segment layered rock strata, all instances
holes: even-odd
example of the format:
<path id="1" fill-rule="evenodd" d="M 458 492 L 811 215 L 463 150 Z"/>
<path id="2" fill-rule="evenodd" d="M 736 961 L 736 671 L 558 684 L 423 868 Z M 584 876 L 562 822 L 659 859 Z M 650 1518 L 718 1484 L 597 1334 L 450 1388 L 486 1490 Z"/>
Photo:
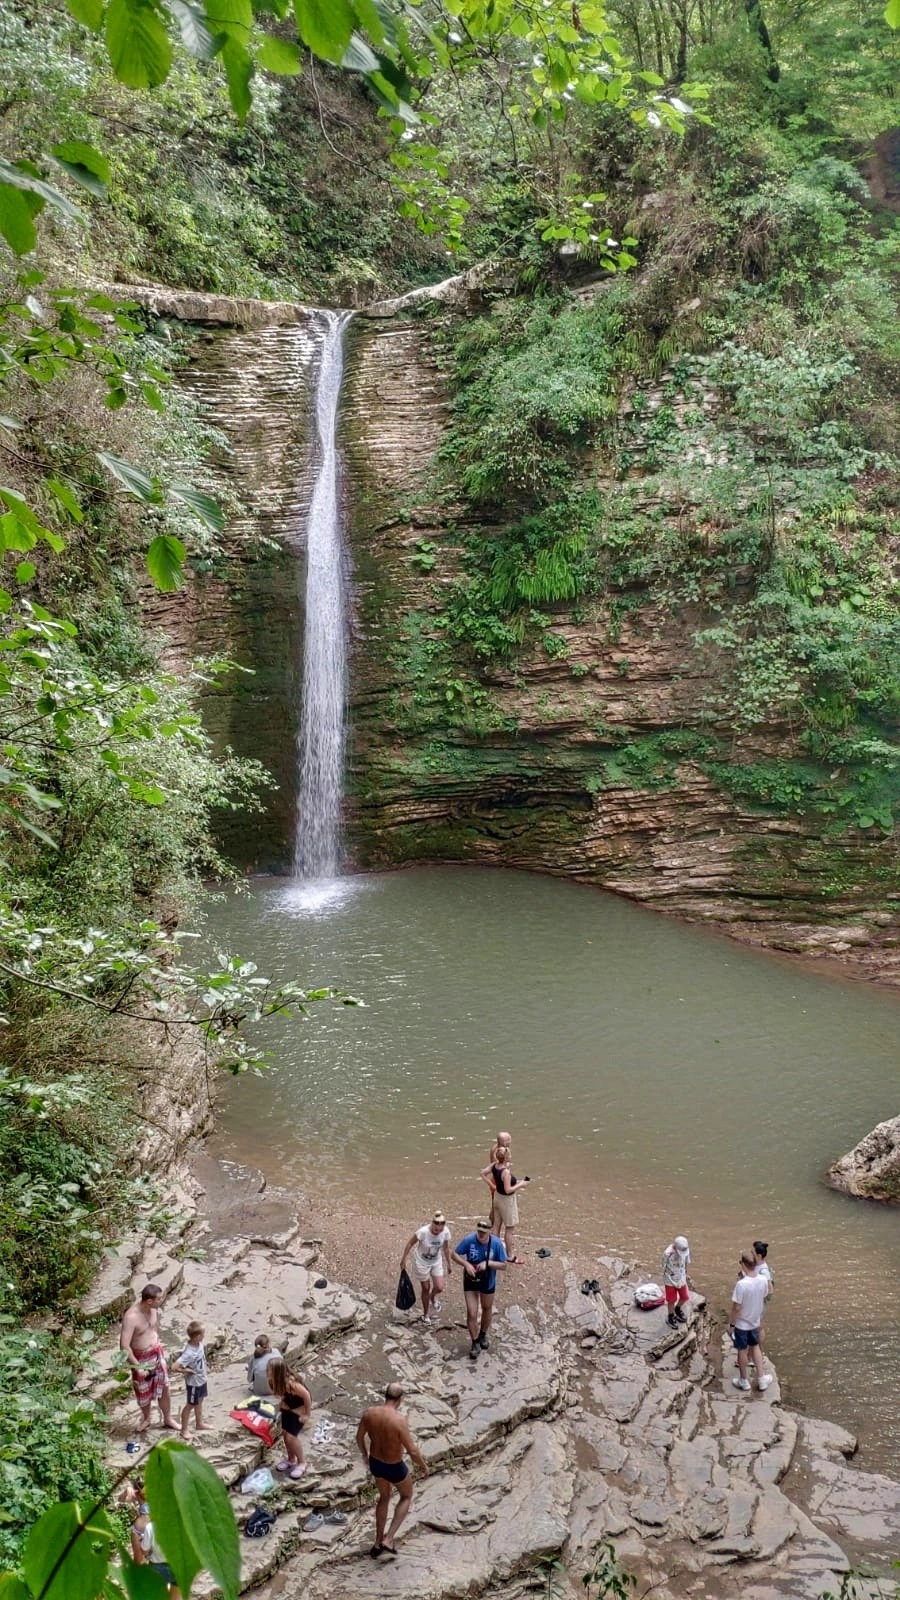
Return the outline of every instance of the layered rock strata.
<path id="1" fill-rule="evenodd" d="M 379 867 L 425 860 L 474 860 L 571 875 L 764 946 L 840 958 L 849 972 L 900 981 L 897 842 L 872 830 L 835 833 L 827 818 L 769 813 L 727 791 L 686 751 L 702 732 L 729 740 L 727 720 L 710 723 L 709 702 L 719 691 L 720 662 L 696 655 L 692 636 L 718 620 L 698 605 L 664 609 L 650 594 L 599 599 L 576 617 L 558 610 L 549 620 L 554 653 L 535 644 L 510 666 L 460 674 L 441 632 L 441 598 L 461 570 L 454 508 L 442 503 L 433 468 L 450 416 L 448 386 L 432 319 L 454 314 L 429 302 L 352 319 L 340 425 L 352 550 L 355 635 L 351 671 L 348 818 L 356 864 Z M 302 529 L 310 482 L 309 412 L 316 344 L 314 313 L 289 326 L 277 306 L 271 326 L 258 326 L 242 303 L 230 313 L 241 326 L 211 325 L 226 313 L 215 299 L 197 331 L 183 380 L 228 442 L 218 465 L 242 503 L 218 555 L 207 560 L 185 597 L 153 599 L 150 613 L 170 639 L 171 659 L 219 649 L 251 671 L 209 690 L 203 712 L 219 741 L 263 761 L 278 781 L 260 825 L 225 824 L 225 844 L 245 867 L 282 871 L 289 859 L 296 791 L 295 749 L 302 636 Z M 744 737 L 742 759 L 767 761 L 795 753 L 791 727 L 774 722 Z M 158 300 L 158 310 L 199 318 L 203 309 L 171 297 Z M 648 757 L 648 741 L 674 739 L 668 752 Z M 616 765 L 623 743 L 637 755 Z"/>
<path id="2" fill-rule="evenodd" d="M 367 1596 L 435 1600 L 479 1596 L 517 1600 L 551 1577 L 561 1598 L 583 1594 L 582 1580 L 612 1539 L 620 1564 L 662 1600 L 723 1600 L 739 1591 L 752 1600 L 818 1600 L 852 1564 L 870 1563 L 885 1576 L 860 1583 L 860 1598 L 894 1595 L 887 1575 L 900 1515 L 900 1485 L 849 1465 L 856 1443 L 840 1429 L 793 1415 L 781 1405 L 777 1382 L 764 1394 L 735 1394 L 727 1358 L 697 1296 L 685 1332 L 670 1335 L 662 1312 L 640 1313 L 632 1305 L 633 1270 L 611 1257 L 597 1262 L 606 1294 L 588 1302 L 569 1280 L 562 1301 L 543 1310 L 501 1306 L 492 1350 L 471 1364 L 454 1302 L 430 1330 L 340 1285 L 319 1285 L 316 1242 L 303 1241 L 289 1195 L 253 1194 L 253 1174 L 243 1173 L 230 1216 L 243 1215 L 244 1234 L 231 1236 L 222 1217 L 195 1223 L 172 1259 L 161 1242 L 148 1239 L 131 1281 L 134 1290 L 150 1277 L 170 1286 L 162 1326 L 170 1346 L 193 1316 L 203 1320 L 211 1363 L 208 1433 L 200 1447 L 230 1490 L 239 1524 L 254 1502 L 240 1493 L 240 1481 L 265 1455 L 258 1441 L 227 1416 L 245 1392 L 244 1366 L 255 1334 L 264 1330 L 301 1365 L 315 1405 L 306 1443 L 310 1471 L 298 1484 L 281 1484 L 269 1501 L 278 1513 L 275 1529 L 265 1540 L 242 1541 L 242 1589 L 264 1600 L 361 1600 Z M 403 1382 L 410 1422 L 429 1465 L 429 1477 L 419 1483 L 396 1564 L 371 1562 L 372 1490 L 354 1441 L 358 1415 L 393 1378 Z M 110 1456 L 121 1467 L 135 1408 L 129 1396 L 115 1405 Z M 108 1375 L 92 1381 L 108 1396 L 117 1379 Z"/>
<path id="3" fill-rule="evenodd" d="M 836 1161 L 828 1170 L 827 1177 L 829 1183 L 851 1196 L 878 1201 L 900 1204 L 900 1115 L 880 1123 L 849 1152 Z"/>

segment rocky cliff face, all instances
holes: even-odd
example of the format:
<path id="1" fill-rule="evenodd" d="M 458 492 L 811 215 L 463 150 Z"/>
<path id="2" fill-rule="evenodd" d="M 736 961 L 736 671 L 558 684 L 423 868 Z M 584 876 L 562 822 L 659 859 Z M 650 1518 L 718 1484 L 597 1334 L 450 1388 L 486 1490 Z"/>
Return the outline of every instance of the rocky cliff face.
<path id="1" fill-rule="evenodd" d="M 872 831 L 833 832 L 826 819 L 763 809 L 730 793 L 696 760 L 697 740 L 710 729 L 708 702 L 717 687 L 717 663 L 691 649 L 692 635 L 712 620 L 698 606 L 663 607 L 647 592 L 623 609 L 613 597 L 549 620 L 550 641 L 525 650 L 511 667 L 462 673 L 441 632 L 441 597 L 459 569 L 457 509 L 444 503 L 433 466 L 450 410 L 431 306 L 404 316 L 358 316 L 350 325 L 341 422 L 355 599 L 348 812 L 354 860 L 365 867 L 438 859 L 473 860 L 551 871 L 589 881 L 672 913 L 720 925 L 735 936 L 782 949 L 840 956 L 860 974 L 900 979 L 896 844 Z M 224 554 L 200 574 L 187 599 L 155 603 L 174 656 L 218 649 L 256 674 L 230 679 L 209 698 L 204 713 L 219 739 L 264 761 L 279 783 L 262 825 L 239 825 L 228 841 L 244 866 L 277 870 L 287 864 L 295 798 L 294 741 L 299 699 L 302 515 L 310 477 L 309 410 L 315 343 L 312 315 L 288 326 L 279 307 L 275 326 L 198 328 L 185 381 L 230 441 L 221 463 L 244 508 L 231 524 Z M 791 728 L 774 724 L 744 736 L 744 759 L 792 753 Z M 254 320 L 238 305 L 234 322 Z M 219 300 L 208 320 L 223 322 Z M 724 718 L 713 731 L 731 735 Z"/>

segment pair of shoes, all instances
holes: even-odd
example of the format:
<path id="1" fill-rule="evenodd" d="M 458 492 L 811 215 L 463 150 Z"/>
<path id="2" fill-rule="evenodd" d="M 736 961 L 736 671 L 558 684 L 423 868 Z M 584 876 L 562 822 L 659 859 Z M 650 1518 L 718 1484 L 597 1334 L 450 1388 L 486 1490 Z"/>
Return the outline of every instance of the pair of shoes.
<path id="1" fill-rule="evenodd" d="M 426 1315 L 422 1315 L 421 1322 L 423 1326 L 427 1326 L 429 1327 L 433 1325 L 433 1317 Z"/>
<path id="2" fill-rule="evenodd" d="M 477 1360 L 480 1352 L 480 1345 L 477 1339 L 472 1343 L 469 1355 L 470 1360 Z"/>
<path id="3" fill-rule="evenodd" d="M 442 1301 L 438 1299 L 434 1299 L 432 1302 L 432 1309 L 436 1312 L 441 1312 L 443 1308 Z"/>
<path id="4" fill-rule="evenodd" d="M 732 1379 L 733 1386 L 742 1391 L 749 1391 L 751 1387 L 750 1380 L 739 1376 Z"/>
<path id="5" fill-rule="evenodd" d="M 308 1471 L 308 1463 L 303 1463 L 292 1466 L 288 1474 L 289 1478 L 295 1481 L 299 1480 Z"/>
<path id="6" fill-rule="evenodd" d="M 314 1531 L 321 1527 L 326 1519 L 322 1513 L 313 1512 L 308 1518 L 303 1527 L 303 1531 L 308 1532 Z"/>
<path id="7" fill-rule="evenodd" d="M 763 1376 L 759 1377 L 757 1386 L 760 1391 L 765 1391 L 773 1383 L 773 1376 L 770 1374 L 764 1374 Z"/>
<path id="8" fill-rule="evenodd" d="M 581 1292 L 585 1295 L 595 1295 L 599 1293 L 600 1289 L 600 1285 L 598 1280 L 589 1280 L 585 1279 L 581 1287 Z"/>
<path id="9" fill-rule="evenodd" d="M 490 1348 L 490 1341 L 488 1335 L 482 1332 L 479 1336 L 478 1343 L 482 1351 L 488 1351 Z"/>

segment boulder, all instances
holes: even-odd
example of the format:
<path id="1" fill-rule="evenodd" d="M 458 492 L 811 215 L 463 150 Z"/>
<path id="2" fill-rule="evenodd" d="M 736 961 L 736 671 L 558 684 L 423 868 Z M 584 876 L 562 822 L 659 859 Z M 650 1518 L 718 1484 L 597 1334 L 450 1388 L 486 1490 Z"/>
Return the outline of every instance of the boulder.
<path id="1" fill-rule="evenodd" d="M 851 1150 L 832 1165 L 826 1175 L 828 1183 L 852 1196 L 896 1204 L 900 1203 L 900 1115 L 880 1123 Z"/>

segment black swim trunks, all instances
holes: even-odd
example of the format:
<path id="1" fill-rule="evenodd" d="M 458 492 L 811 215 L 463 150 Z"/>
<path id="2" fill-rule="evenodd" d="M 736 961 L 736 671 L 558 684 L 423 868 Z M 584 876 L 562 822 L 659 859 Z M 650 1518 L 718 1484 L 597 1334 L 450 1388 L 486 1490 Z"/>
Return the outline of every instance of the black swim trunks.
<path id="1" fill-rule="evenodd" d="M 370 1455 L 369 1460 L 369 1470 L 373 1476 L 396 1484 L 402 1482 L 409 1474 L 409 1468 L 404 1461 L 393 1463 L 385 1463 Z"/>

